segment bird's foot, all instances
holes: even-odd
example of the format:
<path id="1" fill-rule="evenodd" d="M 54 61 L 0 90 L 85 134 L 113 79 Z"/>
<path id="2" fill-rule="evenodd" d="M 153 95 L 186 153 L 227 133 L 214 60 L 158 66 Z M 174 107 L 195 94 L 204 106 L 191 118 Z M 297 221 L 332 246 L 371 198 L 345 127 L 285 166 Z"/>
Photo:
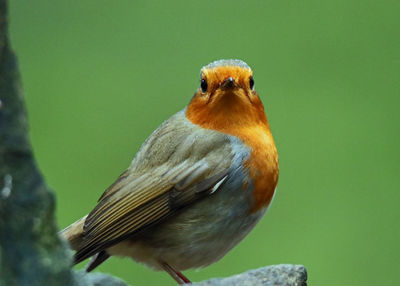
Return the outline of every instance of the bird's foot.
<path id="1" fill-rule="evenodd" d="M 186 284 L 190 284 L 191 282 L 190 280 L 179 271 L 176 270 L 167 263 L 163 262 L 160 263 L 164 270 L 180 285 Z"/>

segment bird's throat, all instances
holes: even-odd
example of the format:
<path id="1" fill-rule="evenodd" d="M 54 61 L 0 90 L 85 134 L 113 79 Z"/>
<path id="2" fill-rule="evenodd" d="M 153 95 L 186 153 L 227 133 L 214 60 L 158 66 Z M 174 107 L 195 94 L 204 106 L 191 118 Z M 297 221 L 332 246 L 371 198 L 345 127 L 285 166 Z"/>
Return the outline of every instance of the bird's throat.
<path id="1" fill-rule="evenodd" d="M 276 148 L 264 110 L 262 103 L 257 97 L 250 108 L 247 104 L 240 104 L 240 102 L 235 102 L 235 104 L 222 104 L 209 107 L 200 101 L 196 102 L 195 97 L 186 109 L 186 116 L 191 122 L 204 128 L 217 131 L 238 137 L 251 151 L 250 157 L 244 162 L 244 166 L 249 170 L 249 174 L 254 186 L 254 200 L 252 208 L 254 212 L 268 205 L 271 201 L 277 184 L 279 171 L 278 156 Z"/>

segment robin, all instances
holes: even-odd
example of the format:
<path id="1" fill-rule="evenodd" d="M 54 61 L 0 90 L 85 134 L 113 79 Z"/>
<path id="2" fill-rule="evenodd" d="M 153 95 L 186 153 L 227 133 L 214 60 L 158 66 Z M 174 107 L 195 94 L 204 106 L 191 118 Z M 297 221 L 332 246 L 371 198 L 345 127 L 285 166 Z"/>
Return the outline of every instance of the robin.
<path id="1" fill-rule="evenodd" d="M 88 273 L 111 256 L 126 256 L 157 270 L 164 270 L 180 284 L 191 283 L 180 271 L 207 266 L 219 260 L 246 236 L 265 213 L 273 197 L 277 185 L 279 170 L 277 152 L 262 102 L 254 89 L 253 72 L 247 64 L 240 60 L 217 60 L 201 68 L 200 85 L 187 107 L 164 122 L 143 144 L 129 167 L 101 196 L 96 207 L 87 215 L 63 230 L 61 234 L 76 252 L 74 257 L 76 264 L 92 256 L 87 268 Z"/>

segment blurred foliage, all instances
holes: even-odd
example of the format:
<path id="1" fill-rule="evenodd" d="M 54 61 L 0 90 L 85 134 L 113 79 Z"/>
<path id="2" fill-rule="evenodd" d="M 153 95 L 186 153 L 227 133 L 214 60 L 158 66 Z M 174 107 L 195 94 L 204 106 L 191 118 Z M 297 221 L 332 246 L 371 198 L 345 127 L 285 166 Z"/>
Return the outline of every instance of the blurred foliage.
<path id="1" fill-rule="evenodd" d="M 400 137 L 399 127 L 400 67 L 400 1 L 347 0 L 329 1 L 103 1 L 17 0 L 10 3 L 11 32 L 12 44 L 18 55 L 25 89 L 33 146 L 41 169 L 58 198 L 57 214 L 60 228 L 65 227 L 91 210 L 102 192 L 128 165 L 142 142 L 164 120 L 187 104 L 199 83 L 199 68 L 213 60 L 223 58 L 237 58 L 245 60 L 255 71 L 256 88 L 263 99 L 280 155 L 281 174 L 277 194 L 267 215 L 250 235 L 220 262 L 200 271 L 186 271 L 189 277 L 196 281 L 212 277 L 225 276 L 266 265 L 282 263 L 304 264 L 308 268 L 310 285 L 395 285 L 399 265 Z M 174 285 L 173 280 L 164 273 L 156 273 L 128 260 L 113 258 L 98 269 L 121 277 L 133 285 Z"/>

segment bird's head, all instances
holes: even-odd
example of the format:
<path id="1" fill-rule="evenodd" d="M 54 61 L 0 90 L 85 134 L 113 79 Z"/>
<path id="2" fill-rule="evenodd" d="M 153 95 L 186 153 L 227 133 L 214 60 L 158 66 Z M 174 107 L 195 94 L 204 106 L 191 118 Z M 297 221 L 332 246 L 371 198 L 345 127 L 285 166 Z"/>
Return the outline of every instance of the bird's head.
<path id="1" fill-rule="evenodd" d="M 246 125 L 263 122 L 267 122 L 262 103 L 254 88 L 254 84 L 253 73 L 250 67 L 244 62 L 240 60 L 218 60 L 207 65 L 202 68 L 200 74 L 200 86 L 193 97 L 186 110 L 186 116 L 194 123 L 207 128 L 220 129 L 224 126 L 228 126 Z"/>

